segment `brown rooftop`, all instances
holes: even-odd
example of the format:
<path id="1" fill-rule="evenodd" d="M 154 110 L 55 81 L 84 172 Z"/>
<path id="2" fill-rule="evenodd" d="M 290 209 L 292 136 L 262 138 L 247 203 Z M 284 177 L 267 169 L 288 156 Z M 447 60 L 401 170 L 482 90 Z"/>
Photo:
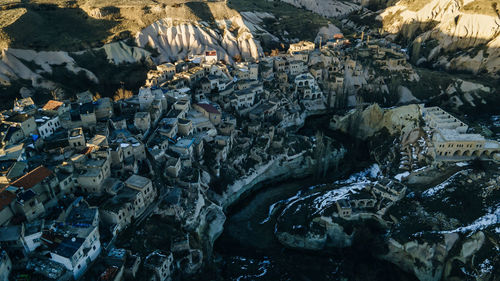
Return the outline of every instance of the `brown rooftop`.
<path id="1" fill-rule="evenodd" d="M 220 114 L 220 112 L 213 106 L 209 104 L 203 103 L 199 103 L 196 105 L 202 108 L 206 111 L 210 113 Z"/>
<path id="2" fill-rule="evenodd" d="M 44 179 L 53 174 L 53 172 L 49 169 L 45 167 L 41 166 L 39 166 L 17 180 L 11 183 L 12 186 L 18 187 L 22 187 L 26 189 L 32 188 L 33 187 L 43 181 Z"/>
<path id="3" fill-rule="evenodd" d="M 42 109 L 45 110 L 56 110 L 61 106 L 63 105 L 63 102 L 53 100 L 49 100 L 44 106 Z"/>

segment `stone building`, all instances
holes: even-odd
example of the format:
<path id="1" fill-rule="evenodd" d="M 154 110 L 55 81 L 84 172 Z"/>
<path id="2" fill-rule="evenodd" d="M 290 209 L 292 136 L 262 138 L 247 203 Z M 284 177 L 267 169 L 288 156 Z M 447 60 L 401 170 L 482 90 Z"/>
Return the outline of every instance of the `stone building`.
<path id="1" fill-rule="evenodd" d="M 315 43 L 307 41 L 300 41 L 300 42 L 292 44 L 290 44 L 288 52 L 292 54 L 296 52 L 309 51 L 313 51 L 315 48 Z"/>
<path id="2" fill-rule="evenodd" d="M 216 125 L 220 124 L 221 120 L 221 114 L 219 110 L 212 105 L 211 104 L 203 103 L 199 103 L 197 104 L 193 104 L 193 108 L 198 111 L 200 112 L 207 118 L 215 125 Z"/>
<path id="3" fill-rule="evenodd" d="M 139 130 L 143 132 L 145 132 L 150 128 L 151 124 L 151 117 L 149 113 L 150 112 L 136 112 L 134 116 L 134 126 Z"/>
<path id="4" fill-rule="evenodd" d="M 76 128 L 69 131 L 68 132 L 68 139 L 70 147 L 81 148 L 85 147 L 86 143 L 85 137 L 82 128 Z"/>
<path id="5" fill-rule="evenodd" d="M 37 128 L 37 126 L 34 117 L 27 114 L 16 114 L 5 119 L 3 122 L 4 123 L 17 126 L 21 129 L 25 137 L 29 136 L 32 134 L 36 134 Z"/>
<path id="6" fill-rule="evenodd" d="M 432 140 L 435 156 L 442 160 L 464 159 L 479 157 L 491 157 L 500 152 L 500 143 L 496 141 L 485 139 L 482 135 L 478 134 L 467 133 L 468 127 L 465 123 L 438 107 L 421 107 L 422 115 L 427 124 L 433 131 Z"/>
<path id="7" fill-rule="evenodd" d="M 162 281 L 170 280 L 173 272 L 174 267 L 173 260 L 173 255 L 169 252 L 167 253 L 159 251 L 155 251 L 147 256 L 144 262 L 144 266 L 148 269 L 152 271 L 157 279 L 157 280 Z"/>
<path id="8" fill-rule="evenodd" d="M 153 202 L 156 196 L 156 190 L 153 186 L 152 181 L 148 178 L 137 175 L 131 175 L 125 183 L 125 186 L 131 189 L 139 192 L 143 196 L 139 200 L 141 201 L 139 205 L 137 205 L 136 210 L 138 210 L 146 207 Z"/>

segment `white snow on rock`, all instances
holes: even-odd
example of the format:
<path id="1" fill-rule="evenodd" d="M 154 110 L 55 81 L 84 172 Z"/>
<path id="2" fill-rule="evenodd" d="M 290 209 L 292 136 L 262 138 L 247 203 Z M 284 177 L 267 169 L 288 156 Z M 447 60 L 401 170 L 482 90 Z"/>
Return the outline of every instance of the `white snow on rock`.
<path id="1" fill-rule="evenodd" d="M 363 190 L 366 186 L 368 182 L 358 182 L 339 188 L 340 189 L 331 190 L 314 199 L 314 208 L 316 209 L 315 213 L 319 213 L 324 210 L 334 205 L 338 200 L 346 198 L 350 194 L 357 193 L 358 190 Z"/>
<path id="2" fill-rule="evenodd" d="M 342 180 L 334 182 L 334 183 L 339 184 L 348 184 L 358 182 L 367 182 L 371 181 L 370 179 L 375 179 L 382 173 L 378 164 L 373 164 L 373 165 L 366 169 L 360 172 L 356 173 L 352 175 L 346 180 Z"/>
<path id="3" fill-rule="evenodd" d="M 396 179 L 399 181 L 400 181 L 404 178 L 408 177 L 411 174 L 408 171 L 398 174 L 395 176 L 393 177 Z"/>
<path id="4" fill-rule="evenodd" d="M 98 79 L 93 73 L 86 69 L 78 67 L 73 59 L 69 55 L 67 52 L 57 52 L 47 51 L 37 52 L 32 50 L 16 49 L 7 49 L 2 51 L 0 58 L 0 75 L 3 77 L 8 77 L 9 80 L 16 79 L 23 79 L 32 81 L 32 85 L 36 87 L 41 87 L 49 89 L 54 89 L 55 85 L 53 82 L 45 80 L 39 73 L 52 73 L 52 67 L 56 65 L 60 66 L 63 65 L 70 71 L 76 74 L 83 71 L 90 80 L 98 83 Z M 31 69 L 26 65 L 24 61 L 31 62 L 37 65 L 36 69 Z"/>
<path id="5" fill-rule="evenodd" d="M 444 231 L 438 232 L 442 234 L 447 233 L 454 233 L 461 232 L 459 233 L 470 232 L 475 232 L 481 230 L 482 230 L 491 226 L 500 224 L 500 204 L 498 204 L 495 210 L 481 217 L 476 220 L 471 224 L 466 226 L 460 227 L 456 229 L 449 231 Z"/>
<path id="6" fill-rule="evenodd" d="M 428 189 L 423 192 L 422 195 L 424 197 L 429 197 L 434 195 L 445 188 L 449 185 L 450 185 L 453 180 L 459 175 L 463 174 L 464 172 L 465 171 L 461 171 L 457 172 L 451 176 L 446 180 L 440 184 L 434 187 Z"/>
<path id="7" fill-rule="evenodd" d="M 275 16 L 269 13 L 265 12 L 251 12 L 247 11 L 245 12 L 241 12 L 241 15 L 243 19 L 243 21 L 245 25 L 253 35 L 264 35 L 268 36 L 273 40 L 279 42 L 279 38 L 270 33 L 261 26 L 262 23 L 264 19 L 268 18 L 275 19 Z"/>

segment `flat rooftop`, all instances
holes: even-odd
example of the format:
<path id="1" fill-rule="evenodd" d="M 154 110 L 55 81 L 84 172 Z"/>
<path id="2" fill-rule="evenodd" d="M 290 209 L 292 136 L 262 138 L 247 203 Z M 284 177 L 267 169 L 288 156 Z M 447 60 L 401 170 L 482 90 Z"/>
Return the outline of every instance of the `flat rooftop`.
<path id="1" fill-rule="evenodd" d="M 145 177 L 144 177 L 137 175 L 131 175 L 133 176 L 129 177 L 125 183 L 129 186 L 134 188 L 141 189 L 143 188 L 150 183 L 151 183 L 151 180 Z"/>

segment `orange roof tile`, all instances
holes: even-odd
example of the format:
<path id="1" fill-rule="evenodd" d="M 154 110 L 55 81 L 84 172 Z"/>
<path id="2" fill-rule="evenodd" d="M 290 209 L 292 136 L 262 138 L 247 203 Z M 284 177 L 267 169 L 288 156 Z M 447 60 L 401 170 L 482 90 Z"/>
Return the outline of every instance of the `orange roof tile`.
<path id="1" fill-rule="evenodd" d="M 44 106 L 42 109 L 45 110 L 56 110 L 61 106 L 63 105 L 63 102 L 53 100 L 49 100 Z"/>
<path id="2" fill-rule="evenodd" d="M 49 169 L 45 167 L 41 166 L 39 166 L 15 181 L 11 183 L 11 186 L 20 187 L 27 189 L 31 188 L 43 181 L 44 179 L 53 174 L 53 172 Z"/>

